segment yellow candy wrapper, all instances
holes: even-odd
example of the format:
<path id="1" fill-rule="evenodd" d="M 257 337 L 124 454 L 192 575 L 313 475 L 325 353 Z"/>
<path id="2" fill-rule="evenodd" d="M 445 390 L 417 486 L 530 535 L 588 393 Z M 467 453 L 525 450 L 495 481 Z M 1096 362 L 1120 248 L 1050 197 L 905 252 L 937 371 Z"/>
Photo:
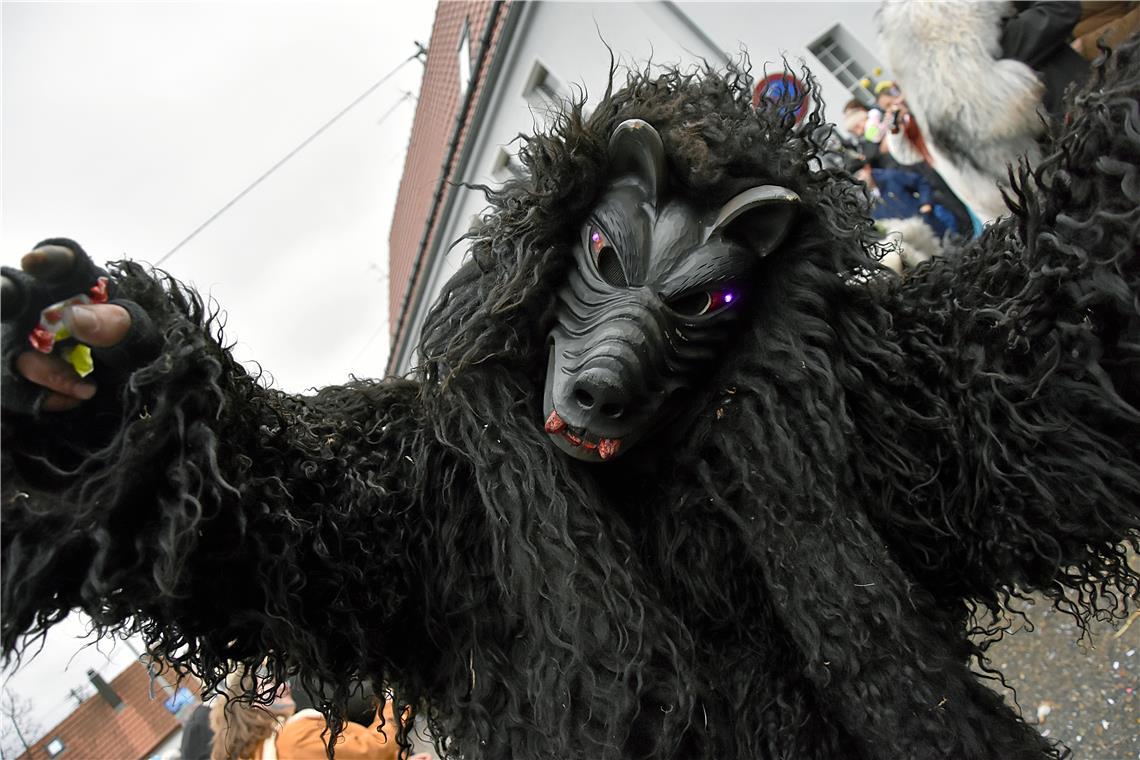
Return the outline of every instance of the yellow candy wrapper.
<path id="1" fill-rule="evenodd" d="M 109 279 L 103 275 L 86 293 L 79 294 L 63 301 L 55 303 L 41 311 L 39 323 L 34 327 L 28 337 L 29 344 L 36 350 L 42 353 L 50 353 L 56 347 L 56 343 L 72 336 L 63 321 L 64 311 L 69 306 L 81 304 L 99 304 L 108 302 L 108 293 Z M 80 377 L 85 377 L 93 371 L 94 366 L 91 348 L 82 344 L 60 347 L 59 355 L 72 366 Z"/>
<path id="2" fill-rule="evenodd" d="M 80 377 L 85 377 L 93 371 L 94 365 L 92 354 L 90 347 L 84 344 L 76 344 L 61 349 L 61 357 L 72 366 Z"/>

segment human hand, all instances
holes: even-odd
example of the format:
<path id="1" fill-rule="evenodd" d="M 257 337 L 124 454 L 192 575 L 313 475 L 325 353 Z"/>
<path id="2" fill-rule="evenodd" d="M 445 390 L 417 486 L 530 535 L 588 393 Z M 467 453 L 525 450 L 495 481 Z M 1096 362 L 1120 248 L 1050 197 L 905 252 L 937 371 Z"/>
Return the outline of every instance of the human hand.
<path id="1" fill-rule="evenodd" d="M 927 214 L 932 212 L 932 205 L 928 203 L 920 206 L 919 209 L 920 213 Z"/>
<path id="2" fill-rule="evenodd" d="M 126 340 L 136 321 L 131 315 L 142 311 L 136 304 L 124 301 L 106 303 L 112 285 L 105 272 L 97 268 L 83 250 L 70 240 L 47 240 L 22 258 L 20 270 L 4 267 L 0 281 L 0 314 L 3 318 L 3 355 L 2 359 L 3 407 L 22 412 L 57 412 L 73 409 L 94 396 L 97 386 L 92 380 L 83 378 L 53 347 L 56 335 L 42 329 L 47 311 L 52 311 L 59 337 L 66 336 L 94 350 L 94 355 L 99 358 L 101 350 L 118 346 Z M 146 332 L 153 332 L 144 314 Z"/>
<path id="3" fill-rule="evenodd" d="M 900 111 L 897 106 L 891 106 L 886 115 L 884 122 L 887 129 L 890 133 L 897 133 L 901 126 L 901 118 Z"/>

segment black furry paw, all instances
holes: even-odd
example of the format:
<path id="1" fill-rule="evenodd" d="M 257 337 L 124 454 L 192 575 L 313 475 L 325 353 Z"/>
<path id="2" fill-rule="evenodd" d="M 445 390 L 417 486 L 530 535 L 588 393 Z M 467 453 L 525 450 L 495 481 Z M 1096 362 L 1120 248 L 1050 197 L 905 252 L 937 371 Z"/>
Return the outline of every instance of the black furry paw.
<path id="1" fill-rule="evenodd" d="M 0 315 L 3 320 L 0 404 L 7 410 L 23 413 L 70 410 L 95 394 L 95 381 L 116 380 L 155 355 L 159 347 L 158 335 L 147 313 L 134 302 L 115 298 L 116 286 L 106 271 L 98 267 L 76 242 L 62 238 L 45 239 L 21 260 L 21 269 L 6 267 L 0 268 Z"/>

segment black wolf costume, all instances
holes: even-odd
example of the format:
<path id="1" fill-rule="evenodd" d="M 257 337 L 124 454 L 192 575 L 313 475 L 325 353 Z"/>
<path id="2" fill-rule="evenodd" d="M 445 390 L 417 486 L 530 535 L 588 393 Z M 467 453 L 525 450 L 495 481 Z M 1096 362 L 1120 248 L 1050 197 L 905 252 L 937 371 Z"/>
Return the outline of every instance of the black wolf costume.
<path id="1" fill-rule="evenodd" d="M 419 347 L 423 366 L 407 379 L 356 381 L 301 398 L 261 387 L 223 348 L 216 314 L 179 283 L 124 261 L 109 270 L 117 293 L 152 319 L 162 340 L 140 350 L 124 379 L 72 413 L 4 413 L 3 645 L 9 651 L 79 607 L 103 628 L 140 630 L 156 655 L 216 686 L 236 662 L 343 684 L 359 674 L 392 686 L 398 708 L 426 714 L 454 757 L 1041 758 L 1061 755 L 969 671 L 985 644 L 966 635 L 971 612 L 1003 609 L 1021 589 L 1040 590 L 1081 618 L 1115 608 L 1140 582 L 1125 553 L 1140 544 L 1140 267 L 1136 255 L 1140 225 L 1140 72 L 1135 45 L 1102 66 L 1049 157 L 1016 181 L 1012 214 L 965 248 L 896 279 L 879 269 L 864 192 L 846 173 L 821 167 L 818 111 L 797 129 L 779 103 L 752 109 L 749 78 L 740 71 L 635 73 L 587 118 L 571 103 L 551 132 L 524 142 L 529 177 L 488 193 L 493 208 L 471 239 L 471 255 L 431 312 Z M 25 320 L 55 297 L 34 296 L 38 284 L 9 271 Z"/>

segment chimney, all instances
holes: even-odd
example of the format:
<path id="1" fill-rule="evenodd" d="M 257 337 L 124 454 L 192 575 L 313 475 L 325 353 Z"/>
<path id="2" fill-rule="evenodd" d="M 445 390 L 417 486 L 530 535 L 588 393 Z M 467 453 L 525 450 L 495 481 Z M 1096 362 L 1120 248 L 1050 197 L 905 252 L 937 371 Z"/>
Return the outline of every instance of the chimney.
<path id="1" fill-rule="evenodd" d="M 104 679 L 94 669 L 89 669 L 87 673 L 89 680 L 97 691 L 110 706 L 117 710 L 124 704 L 118 695 Z"/>

